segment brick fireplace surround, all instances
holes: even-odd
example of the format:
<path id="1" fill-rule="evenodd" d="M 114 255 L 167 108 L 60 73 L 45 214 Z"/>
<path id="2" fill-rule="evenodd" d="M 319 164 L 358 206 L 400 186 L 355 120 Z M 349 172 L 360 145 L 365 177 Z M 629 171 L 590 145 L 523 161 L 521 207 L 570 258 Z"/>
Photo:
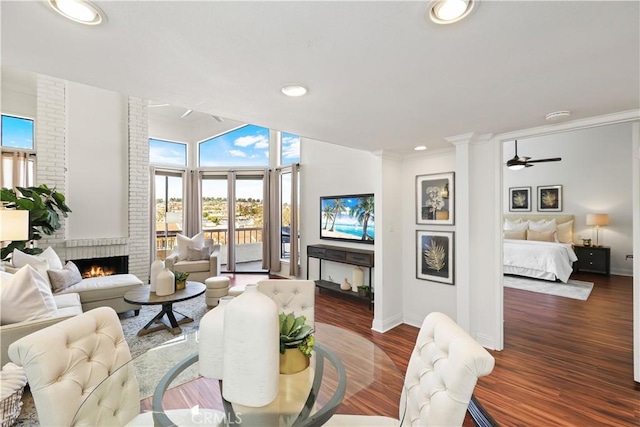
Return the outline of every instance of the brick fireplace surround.
<path id="1" fill-rule="evenodd" d="M 129 170 L 128 201 L 128 236 L 109 238 L 98 237 L 72 240 L 66 238 L 66 223 L 73 220 L 74 212 L 67 218 L 61 218 L 61 228 L 53 235 L 39 241 L 38 246 L 44 248 L 51 245 L 62 260 L 129 255 L 129 273 L 136 275 L 142 282 L 148 282 L 150 259 L 149 182 L 148 120 L 144 99 L 140 98 L 128 97 L 128 166 Z M 37 158 L 36 185 L 45 184 L 65 194 L 67 189 L 65 128 L 66 118 L 66 107 L 65 94 L 67 85 L 66 81 L 47 76 L 37 75 L 37 117 L 36 124 Z"/>

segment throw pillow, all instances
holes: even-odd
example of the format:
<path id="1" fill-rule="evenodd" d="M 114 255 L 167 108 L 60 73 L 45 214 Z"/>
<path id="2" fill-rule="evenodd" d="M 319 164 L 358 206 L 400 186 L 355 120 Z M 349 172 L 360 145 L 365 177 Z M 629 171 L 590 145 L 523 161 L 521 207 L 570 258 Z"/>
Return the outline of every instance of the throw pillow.
<path id="1" fill-rule="evenodd" d="M 211 246 L 206 246 L 200 249 L 196 249 L 189 247 L 188 252 L 187 261 L 209 260 L 211 254 L 211 250 L 212 250 Z"/>
<path id="2" fill-rule="evenodd" d="M 38 257 L 47 260 L 50 269 L 58 270 L 63 268 L 62 262 L 57 254 L 52 247 L 48 247 L 40 254 L 36 256 Z"/>
<path id="3" fill-rule="evenodd" d="M 556 227 L 556 222 L 555 218 L 551 220 L 532 221 L 530 220 L 528 225 L 530 230 L 539 232 L 552 231 L 556 231 L 557 225 Z"/>
<path id="4" fill-rule="evenodd" d="M 31 265 L 26 265 L 12 275 L 4 272 L 0 272 L 0 324 L 5 325 L 30 320 L 35 320 L 47 318 L 57 315 L 57 308 L 49 286 L 38 272 Z"/>
<path id="5" fill-rule="evenodd" d="M 521 231 L 504 231 L 503 234 L 503 238 L 505 239 L 518 240 L 526 240 L 526 237 L 527 231 L 525 230 Z"/>
<path id="6" fill-rule="evenodd" d="M 572 220 L 565 223 L 557 224 L 557 233 L 556 237 L 559 243 L 572 243 L 573 241 L 572 233 L 573 225 L 574 221 Z"/>
<path id="7" fill-rule="evenodd" d="M 80 272 L 76 265 L 69 260 L 63 269 L 53 270 L 48 270 L 48 274 L 53 292 L 58 292 L 68 287 L 78 283 L 83 279 Z"/>
<path id="8" fill-rule="evenodd" d="M 177 235 L 178 259 L 180 261 L 188 259 L 188 248 L 190 247 L 194 249 L 200 249 L 204 247 L 204 232 L 200 232 L 192 238 L 190 238 L 178 233 Z"/>
<path id="9" fill-rule="evenodd" d="M 528 222 L 526 221 L 520 222 L 521 220 L 519 219 L 515 221 L 510 221 L 512 220 L 505 219 L 504 225 L 503 228 L 504 231 L 524 231 L 528 229 Z"/>
<path id="10" fill-rule="evenodd" d="M 544 231 L 540 232 L 532 230 L 527 230 L 527 240 L 537 241 L 554 242 L 555 242 L 555 231 Z"/>
<path id="11" fill-rule="evenodd" d="M 12 253 L 12 258 L 11 258 L 13 267 L 17 268 L 21 268 L 27 265 L 31 266 L 42 276 L 46 283 L 50 286 L 47 271 L 50 267 L 47 260 L 38 256 L 27 254 L 21 251 L 14 249 Z"/>

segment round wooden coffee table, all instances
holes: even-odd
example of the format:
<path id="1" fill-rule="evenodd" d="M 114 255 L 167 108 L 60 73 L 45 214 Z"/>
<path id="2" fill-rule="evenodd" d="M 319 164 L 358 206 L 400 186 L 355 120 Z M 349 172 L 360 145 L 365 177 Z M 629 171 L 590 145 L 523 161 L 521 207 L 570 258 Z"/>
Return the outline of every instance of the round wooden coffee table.
<path id="1" fill-rule="evenodd" d="M 167 329 L 175 335 L 182 333 L 182 329 L 178 325 L 186 323 L 193 322 L 193 319 L 183 314 L 173 310 L 173 304 L 179 302 L 194 298 L 205 293 L 206 289 L 205 285 L 199 282 L 187 281 L 185 288 L 167 296 L 158 296 L 154 293 L 150 292 L 150 287 L 146 286 L 141 289 L 129 291 L 124 294 L 124 300 L 129 303 L 137 305 L 162 305 L 161 311 L 136 334 L 142 336 L 160 330 Z M 152 327 L 156 322 L 161 324 Z M 179 316 L 177 320 L 175 314 Z"/>

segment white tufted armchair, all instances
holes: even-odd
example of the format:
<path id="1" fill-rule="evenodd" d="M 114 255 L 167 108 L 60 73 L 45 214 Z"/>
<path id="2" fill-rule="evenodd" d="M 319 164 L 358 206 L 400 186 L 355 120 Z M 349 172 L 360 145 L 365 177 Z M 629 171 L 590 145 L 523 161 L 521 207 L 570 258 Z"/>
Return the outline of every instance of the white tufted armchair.
<path id="1" fill-rule="evenodd" d="M 277 304 L 279 313 L 283 312 L 288 313 L 292 312 L 297 316 L 305 315 L 307 322 L 312 328 L 314 324 L 315 283 L 310 280 L 269 279 L 257 282 L 259 291 L 273 299 Z"/>
<path id="2" fill-rule="evenodd" d="M 433 312 L 426 317 L 422 325 L 409 361 L 405 378 L 405 384 L 400 403 L 400 418 L 403 426 L 461 426 L 462 424 L 478 378 L 490 374 L 493 369 L 495 360 L 487 351 L 450 318 L 443 313 Z M 399 421 L 391 418 L 378 416 L 336 415 L 325 425 L 332 426 L 399 426 Z"/>

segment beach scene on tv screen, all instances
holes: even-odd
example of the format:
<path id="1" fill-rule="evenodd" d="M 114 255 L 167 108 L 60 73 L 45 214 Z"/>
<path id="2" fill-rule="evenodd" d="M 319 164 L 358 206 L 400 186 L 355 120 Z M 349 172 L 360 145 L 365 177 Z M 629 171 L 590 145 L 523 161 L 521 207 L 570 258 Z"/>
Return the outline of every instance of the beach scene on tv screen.
<path id="1" fill-rule="evenodd" d="M 374 199 L 373 195 L 365 195 L 361 196 L 329 197 L 321 197 L 321 238 L 361 241 L 371 243 L 375 240 L 374 221 Z"/>

